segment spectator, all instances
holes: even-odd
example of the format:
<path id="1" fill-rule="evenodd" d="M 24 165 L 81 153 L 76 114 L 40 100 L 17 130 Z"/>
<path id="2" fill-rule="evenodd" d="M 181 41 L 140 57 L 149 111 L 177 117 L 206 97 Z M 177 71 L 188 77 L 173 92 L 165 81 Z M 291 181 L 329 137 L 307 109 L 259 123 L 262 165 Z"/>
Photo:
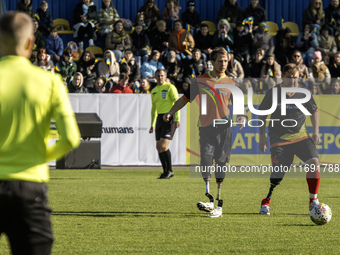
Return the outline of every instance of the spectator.
<path id="1" fill-rule="evenodd" d="M 227 46 L 230 48 L 232 47 L 234 43 L 233 34 L 232 34 L 229 22 L 225 19 L 220 19 L 217 26 L 217 29 L 214 34 L 212 40 L 212 45 L 214 48 L 221 47 L 226 48 Z"/>
<path id="2" fill-rule="evenodd" d="M 34 16 L 34 11 L 32 5 L 32 1 L 30 0 L 20 0 L 16 6 L 16 9 L 14 10 L 26 13 L 28 15 L 33 18 Z"/>
<path id="3" fill-rule="evenodd" d="M 134 31 L 131 35 L 132 45 L 133 52 L 139 66 L 148 59 L 148 55 L 149 53 L 147 47 L 150 44 L 149 39 L 143 27 L 142 23 L 138 23 L 133 26 L 135 27 Z"/>
<path id="4" fill-rule="evenodd" d="M 329 70 L 322 60 L 322 55 L 320 51 L 315 51 L 313 56 L 313 60 L 309 68 L 310 75 L 309 75 L 311 79 L 314 79 L 314 82 L 319 83 L 325 82 L 329 83 L 331 78 Z"/>
<path id="5" fill-rule="evenodd" d="M 233 36 L 234 40 L 234 55 L 237 60 L 241 62 L 242 66 L 246 66 L 250 61 L 251 57 L 252 48 L 254 37 L 252 33 L 252 26 L 245 26 L 242 22 L 238 22 Z"/>
<path id="6" fill-rule="evenodd" d="M 284 66 L 289 63 L 289 60 L 291 55 L 294 50 L 295 45 L 293 37 L 291 36 L 291 32 L 290 28 L 286 27 L 282 27 L 278 32 L 276 37 L 276 41 L 275 54 L 277 58 L 278 63 L 282 66 Z"/>
<path id="7" fill-rule="evenodd" d="M 331 0 L 329 6 L 324 10 L 325 12 L 325 24 L 329 26 L 331 31 L 330 35 L 334 35 L 334 31 L 336 31 L 337 27 L 337 21 L 339 21 L 340 19 L 340 9 L 339 0 Z"/>
<path id="8" fill-rule="evenodd" d="M 171 32 L 174 30 L 174 24 L 176 20 L 179 20 L 179 14 L 181 7 L 177 5 L 177 0 L 167 0 L 166 5 L 162 13 L 162 17 L 164 21 L 165 20 L 167 24 L 167 29 L 170 33 Z"/>
<path id="9" fill-rule="evenodd" d="M 167 83 L 170 83 L 176 86 L 177 89 L 181 87 L 180 86 L 182 82 L 183 77 L 183 73 L 181 68 L 178 63 L 175 52 L 174 51 L 170 51 L 167 55 L 165 60 L 163 60 L 163 64 L 165 68 L 167 75 L 167 79 L 169 79 L 169 82 Z"/>
<path id="10" fill-rule="evenodd" d="M 201 23 L 199 29 L 199 30 L 194 37 L 195 45 L 195 47 L 201 50 L 201 54 L 204 61 L 207 61 L 209 58 L 210 54 L 212 51 L 212 37 L 209 33 L 209 26 L 205 23 Z"/>
<path id="11" fill-rule="evenodd" d="M 162 57 L 164 54 L 165 53 L 168 46 L 169 36 L 169 35 L 166 31 L 166 22 L 163 20 L 158 20 L 156 23 L 155 27 L 150 31 L 149 36 L 151 46 L 153 50 L 156 50 L 160 52 Z"/>
<path id="12" fill-rule="evenodd" d="M 260 0 L 251 0 L 251 4 L 245 9 L 244 13 L 244 17 L 246 18 L 252 16 L 254 19 L 253 24 L 254 28 L 252 29 L 257 30 L 260 23 L 265 22 L 266 20 L 265 10 L 260 6 L 259 1 Z"/>
<path id="13" fill-rule="evenodd" d="M 96 62 L 97 62 L 94 55 L 91 51 L 85 50 L 79 59 L 78 63 L 77 64 L 77 72 L 80 72 L 83 76 L 83 86 L 86 88 L 90 88 L 94 87 L 94 83 L 97 76 L 95 68 Z"/>
<path id="14" fill-rule="evenodd" d="M 206 73 L 207 71 L 207 66 L 206 62 L 202 59 L 201 58 L 201 50 L 196 48 L 193 51 L 193 55 L 191 60 L 188 61 L 184 67 L 183 77 L 196 78 L 194 77 L 200 76 Z"/>
<path id="15" fill-rule="evenodd" d="M 303 59 L 300 51 L 296 50 L 294 50 L 291 56 L 290 63 L 294 63 L 298 67 L 299 71 L 300 84 L 306 81 L 309 77 L 308 69 L 306 65 L 303 63 Z"/>
<path id="16" fill-rule="evenodd" d="M 217 18 L 217 22 L 218 22 L 222 19 L 226 19 L 231 24 L 229 25 L 233 28 L 237 27 L 236 26 L 237 21 L 241 21 L 244 18 L 242 9 L 237 3 L 236 4 L 237 0 L 225 0 L 225 2 L 223 6 L 222 5 L 219 11 L 218 10 Z"/>
<path id="17" fill-rule="evenodd" d="M 323 9 L 323 5 L 322 0 L 311 0 L 311 1 L 308 8 L 305 9 L 303 13 L 303 17 L 302 22 L 304 27 L 307 24 L 312 24 L 312 26 L 317 28 L 317 35 L 319 35 L 319 32 L 321 27 L 325 22 L 325 15 Z"/>
<path id="18" fill-rule="evenodd" d="M 169 39 L 169 51 L 173 51 L 176 53 L 176 57 L 178 62 L 181 63 L 182 57 L 183 56 L 188 60 L 192 58 L 192 51 L 195 47 L 195 43 L 193 38 L 191 34 L 183 28 L 183 24 L 181 20 L 176 20 L 174 23 L 174 31 L 170 34 Z"/>
<path id="19" fill-rule="evenodd" d="M 105 49 L 107 50 L 111 50 L 114 52 L 116 60 L 119 62 L 121 60 L 125 50 L 132 47 L 132 45 L 130 37 L 124 30 L 123 24 L 121 20 L 119 20 L 115 22 L 114 26 L 114 30 L 108 34 L 107 33 L 105 44 Z"/>
<path id="20" fill-rule="evenodd" d="M 320 88 L 319 84 L 316 84 L 313 82 L 312 81 L 309 85 L 308 89 L 311 91 L 312 95 L 318 95 L 322 94 L 322 92 Z"/>
<path id="21" fill-rule="evenodd" d="M 129 76 L 125 73 L 121 73 L 119 77 L 119 81 L 118 84 L 111 88 L 110 93 L 121 93 L 126 94 L 124 93 L 130 94 L 134 93 L 133 92 L 129 85 L 128 80 L 129 80 Z"/>
<path id="22" fill-rule="evenodd" d="M 330 64 L 329 66 L 329 70 L 332 78 L 336 78 L 340 77 L 340 52 L 336 52 L 338 53 L 335 53 L 334 58 L 334 63 Z"/>
<path id="23" fill-rule="evenodd" d="M 182 87 L 182 91 L 184 92 L 190 89 L 191 81 L 192 80 L 188 77 L 185 77 L 183 80 Z"/>
<path id="24" fill-rule="evenodd" d="M 143 64 L 141 67 L 141 76 L 144 78 L 148 78 L 148 81 L 151 83 L 155 83 L 157 82 L 155 78 L 155 73 L 157 69 L 162 68 L 160 69 L 165 69 L 162 63 L 159 61 L 160 57 L 160 52 L 156 50 L 153 50 L 147 61 L 143 63 Z"/>
<path id="25" fill-rule="evenodd" d="M 48 4 L 46 1 L 42 1 L 40 5 L 40 8 L 37 9 L 37 13 L 39 17 L 39 29 L 44 35 L 48 35 L 50 33 L 50 29 L 53 25 L 52 17 L 49 10 L 48 9 Z"/>
<path id="26" fill-rule="evenodd" d="M 105 79 L 101 77 L 97 77 L 95 81 L 95 84 L 93 88 L 89 88 L 88 91 L 88 93 L 104 93 L 106 91 L 106 87 L 104 86 L 105 82 Z"/>
<path id="27" fill-rule="evenodd" d="M 334 36 L 336 44 L 338 49 L 340 49 L 340 20 L 336 21 L 337 25 L 336 26 L 336 30 Z"/>
<path id="28" fill-rule="evenodd" d="M 268 33 L 268 27 L 267 23 L 263 22 L 261 23 L 260 23 L 258 31 L 255 35 L 254 38 L 254 45 L 253 43 L 254 48 L 262 48 L 265 52 L 266 55 L 273 54 L 275 49 L 273 36 Z"/>
<path id="29" fill-rule="evenodd" d="M 69 82 L 67 88 L 68 86 L 69 93 L 88 93 L 87 88 L 86 89 L 83 85 L 83 80 L 84 82 L 83 76 L 80 72 L 76 72 L 74 76 L 73 75 L 73 79 Z"/>
<path id="30" fill-rule="evenodd" d="M 43 35 L 39 29 L 38 30 L 39 26 L 38 21 L 35 19 L 33 19 L 34 31 L 35 40 L 35 44 L 34 44 L 32 52 L 31 61 L 34 62 L 36 58 L 38 50 L 42 48 L 46 48 L 45 45 L 45 43 Z"/>
<path id="31" fill-rule="evenodd" d="M 333 62 L 334 55 L 337 51 L 337 46 L 335 41 L 334 36 L 330 35 L 331 32 L 330 27 L 326 26 L 328 25 L 323 25 L 321 29 L 321 33 L 318 37 L 318 42 L 319 46 L 317 48 L 318 51 L 321 51 L 323 59 L 324 59 L 326 65 L 328 65 L 330 62 L 331 59 Z"/>
<path id="32" fill-rule="evenodd" d="M 268 54 L 267 63 L 263 67 L 261 71 L 261 77 L 264 78 L 273 78 L 273 79 L 277 78 L 281 78 L 281 67 L 275 60 L 275 56 L 274 54 L 270 54 L 269 56 Z"/>
<path id="33" fill-rule="evenodd" d="M 255 59 L 248 64 L 246 68 L 246 77 L 251 78 L 260 78 L 261 76 L 261 72 L 263 67 L 266 63 L 264 59 L 265 53 L 263 49 L 260 48 L 256 50 L 255 55 Z"/>
<path id="34" fill-rule="evenodd" d="M 270 54 L 269 56 L 268 54 L 267 62 L 261 71 L 261 76 L 263 79 L 261 80 L 262 84 L 260 82 L 257 92 L 261 93 L 265 93 L 268 89 L 275 87 L 278 82 L 278 85 L 281 81 L 281 67 L 275 60 L 275 56 L 274 54 Z"/>
<path id="35" fill-rule="evenodd" d="M 340 94 L 340 84 L 339 79 L 332 79 L 332 81 L 330 85 L 330 88 L 326 90 L 324 94 L 336 94 L 336 95 Z"/>
<path id="36" fill-rule="evenodd" d="M 63 53 L 63 60 L 60 60 L 56 65 L 56 72 L 60 74 L 62 76 L 63 80 L 66 84 L 70 81 L 72 76 L 77 72 L 77 67 L 76 63 L 73 62 L 73 55 L 71 50 L 67 48 Z"/>
<path id="37" fill-rule="evenodd" d="M 146 24 L 149 29 L 152 29 L 158 20 L 160 20 L 160 12 L 154 1 L 155 0 L 146 0 L 145 4 L 140 8 L 138 12 L 140 13 L 142 12 L 144 13 L 145 21 Z"/>
<path id="38" fill-rule="evenodd" d="M 238 87 L 242 90 L 243 94 L 248 94 L 249 87 L 250 88 L 252 88 L 252 85 L 251 80 L 247 79 L 243 80 L 243 82 L 239 83 Z"/>
<path id="39" fill-rule="evenodd" d="M 45 49 L 39 49 L 38 51 L 36 60 L 32 64 L 42 68 L 43 69 L 47 71 L 52 71 L 50 72 L 54 73 L 54 67 L 53 63 L 50 59 L 50 56 L 47 54 Z"/>
<path id="40" fill-rule="evenodd" d="M 193 35 L 197 33 L 198 32 L 201 21 L 201 19 L 200 14 L 196 11 L 195 10 L 195 1 L 191 0 L 187 3 L 188 8 L 182 15 L 182 20 L 185 26 L 190 25 L 190 33 Z"/>
<path id="41" fill-rule="evenodd" d="M 140 87 L 139 89 L 141 94 L 150 94 L 150 89 L 151 89 L 149 81 L 145 78 L 142 78 L 140 81 Z"/>
<path id="42" fill-rule="evenodd" d="M 243 68 L 241 64 L 238 60 L 234 59 L 233 51 L 228 54 L 229 55 L 228 68 L 227 66 L 226 73 L 230 78 L 235 79 L 240 81 L 245 77 Z"/>
<path id="43" fill-rule="evenodd" d="M 129 82 L 130 86 L 133 90 L 134 91 L 138 90 L 139 86 L 140 74 L 140 67 L 137 62 L 135 58 L 131 49 L 126 49 L 126 50 L 124 54 L 125 57 L 124 58 L 120 63 L 120 72 L 123 73 L 127 73 L 129 76 Z"/>
<path id="44" fill-rule="evenodd" d="M 318 46 L 318 42 L 316 34 L 312 31 L 312 26 L 309 24 L 305 24 L 302 31 L 298 36 L 296 42 L 296 49 L 300 51 L 304 62 L 307 66 L 308 68 L 311 63 L 313 56 L 314 52 Z"/>
<path id="45" fill-rule="evenodd" d="M 98 20 L 99 22 L 98 27 L 98 31 L 101 36 L 103 36 L 113 31 L 113 25 L 116 21 L 120 20 L 120 17 L 118 13 L 113 4 L 112 0 L 103 0 L 102 2 L 102 6 L 98 13 Z"/>
<path id="46" fill-rule="evenodd" d="M 79 41 L 78 45 L 82 52 L 84 48 L 84 45 L 83 41 L 86 34 L 89 40 L 89 46 L 93 46 L 94 44 L 94 39 L 96 38 L 95 29 L 95 25 L 93 21 L 97 18 L 97 9 L 93 2 L 93 0 L 81 0 L 77 5 L 74 11 L 74 17 L 73 24 L 74 24 L 73 28 L 75 31 L 73 35 L 76 39 L 77 36 Z"/>
<path id="47" fill-rule="evenodd" d="M 139 13 L 138 12 L 135 18 L 135 22 L 134 23 L 136 27 L 136 24 L 140 24 L 145 32 L 148 29 L 147 24 L 145 22 L 145 16 L 143 12 Z"/>
<path id="48" fill-rule="evenodd" d="M 50 34 L 46 39 L 46 49 L 47 53 L 51 56 L 51 58 L 54 62 L 58 62 L 60 59 L 63 53 L 64 49 L 63 41 L 62 41 L 61 37 L 58 36 L 56 27 L 52 27 L 50 30 Z"/>
<path id="49" fill-rule="evenodd" d="M 104 56 L 103 61 L 100 62 L 98 66 L 98 76 L 103 78 L 107 80 L 105 86 L 107 87 L 107 91 L 110 91 L 111 88 L 117 84 L 119 80 L 120 70 L 119 64 L 116 60 L 115 56 L 113 52 L 109 50 L 108 50 L 104 52 Z"/>

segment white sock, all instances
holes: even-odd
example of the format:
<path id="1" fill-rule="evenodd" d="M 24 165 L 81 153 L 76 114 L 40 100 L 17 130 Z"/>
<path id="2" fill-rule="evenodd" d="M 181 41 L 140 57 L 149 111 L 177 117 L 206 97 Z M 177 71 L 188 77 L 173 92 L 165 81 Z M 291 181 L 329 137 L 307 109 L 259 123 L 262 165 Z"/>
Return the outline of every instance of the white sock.
<path id="1" fill-rule="evenodd" d="M 93 39 L 89 39 L 89 46 L 94 46 L 94 42 Z"/>
<path id="2" fill-rule="evenodd" d="M 309 194 L 310 198 L 311 199 L 316 200 L 317 198 L 317 194 L 313 194 L 311 193 Z"/>

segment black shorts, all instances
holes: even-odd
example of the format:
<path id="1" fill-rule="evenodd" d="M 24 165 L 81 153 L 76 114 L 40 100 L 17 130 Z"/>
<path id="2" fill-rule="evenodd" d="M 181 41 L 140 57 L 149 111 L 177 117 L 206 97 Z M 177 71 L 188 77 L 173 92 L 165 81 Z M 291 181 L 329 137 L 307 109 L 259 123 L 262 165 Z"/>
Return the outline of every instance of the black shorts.
<path id="1" fill-rule="evenodd" d="M 273 167 L 280 166 L 289 168 L 293 162 L 295 154 L 299 158 L 304 162 L 305 162 L 313 158 L 318 158 L 318 153 L 315 144 L 311 138 L 308 138 L 301 141 L 295 143 L 279 146 L 274 147 L 270 149 L 271 153 L 271 159 Z M 285 173 L 286 172 L 272 172 L 271 178 L 275 178 L 282 179 Z"/>
<path id="2" fill-rule="evenodd" d="M 201 162 L 205 155 L 212 156 L 216 163 L 225 165 L 225 163 L 229 162 L 230 158 L 231 147 L 232 141 L 232 129 L 229 127 L 199 127 L 200 140 L 200 144 Z M 212 164 L 206 163 L 210 165 Z"/>
<path id="3" fill-rule="evenodd" d="M 41 255 L 50 254 L 53 241 L 53 237 L 50 218 L 51 210 L 48 206 L 47 187 L 44 183 L 39 183 L 24 181 L 0 181 L 0 234 L 5 232 L 8 237 L 13 254 L 37 254 Z"/>
<path id="4" fill-rule="evenodd" d="M 157 141 L 161 139 L 162 138 L 172 140 L 174 134 L 176 129 L 175 124 L 173 117 L 171 117 L 169 122 L 165 122 L 163 119 L 163 115 L 165 114 L 158 114 L 157 120 L 156 123 L 155 133 L 156 139 Z"/>

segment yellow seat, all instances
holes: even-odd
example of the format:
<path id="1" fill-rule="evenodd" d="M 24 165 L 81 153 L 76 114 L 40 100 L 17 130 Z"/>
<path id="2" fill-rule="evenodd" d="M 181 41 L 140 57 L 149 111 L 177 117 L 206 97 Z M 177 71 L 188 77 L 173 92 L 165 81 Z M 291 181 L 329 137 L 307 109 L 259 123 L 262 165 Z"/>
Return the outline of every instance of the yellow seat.
<path id="1" fill-rule="evenodd" d="M 278 26 L 275 22 L 267 21 L 266 22 L 269 27 L 268 34 L 275 36 L 276 36 L 278 30 L 279 30 Z"/>
<path id="2" fill-rule="evenodd" d="M 56 32 L 59 34 L 73 34 L 74 32 L 71 28 L 68 20 L 60 18 L 53 20 L 53 26 L 55 26 L 56 27 L 58 31 Z"/>
<path id="3" fill-rule="evenodd" d="M 90 46 L 86 48 L 86 51 L 91 51 L 95 56 L 98 60 L 99 61 L 103 61 L 103 49 L 97 46 Z"/>
<path id="4" fill-rule="evenodd" d="M 286 27 L 290 28 L 291 32 L 290 34 L 293 36 L 298 36 L 300 32 L 299 29 L 298 24 L 294 22 L 290 22 L 288 21 L 289 22 L 285 22 L 281 25 L 284 27 Z"/>
<path id="5" fill-rule="evenodd" d="M 202 23 L 204 23 L 208 25 L 209 29 L 209 34 L 212 35 L 213 35 L 216 30 L 216 26 L 215 23 L 214 23 L 210 21 L 202 21 Z"/>

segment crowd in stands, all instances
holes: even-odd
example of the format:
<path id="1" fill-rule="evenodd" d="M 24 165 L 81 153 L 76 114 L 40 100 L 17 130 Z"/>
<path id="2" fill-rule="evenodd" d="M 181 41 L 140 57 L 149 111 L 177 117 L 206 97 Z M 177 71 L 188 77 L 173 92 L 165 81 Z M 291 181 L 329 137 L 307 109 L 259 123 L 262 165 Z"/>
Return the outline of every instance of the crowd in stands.
<path id="1" fill-rule="evenodd" d="M 312 0 L 303 13 L 303 24 L 297 37 L 292 36 L 290 28 L 281 26 L 275 37 L 268 32 L 269 28 L 266 19 L 265 11 L 259 4 L 259 0 L 250 0 L 250 5 L 244 10 L 237 4 L 237 0 L 225 0 L 213 22 L 217 24 L 215 32 L 210 30 L 208 24 L 202 21 L 200 15 L 195 9 L 195 1 L 187 1 L 187 10 L 182 10 L 176 0 L 167 0 L 165 9 L 160 11 L 153 0 L 146 0 L 139 10 L 133 22 L 120 16 L 111 0 L 103 0 L 101 6 L 97 7 L 92 0 L 82 0 L 74 7 L 73 26 L 75 42 L 64 42 L 58 34 L 57 28 L 53 26 L 53 21 L 46 1 L 42 1 L 40 7 L 34 13 L 31 0 L 19 0 L 16 10 L 24 12 L 31 16 L 34 22 L 36 40 L 31 59 L 34 64 L 46 70 L 60 74 L 70 93 L 150 93 L 150 89 L 156 85 L 155 72 L 158 68 L 166 69 L 168 81 L 174 84 L 180 93 L 189 89 L 193 78 L 203 74 L 212 69 L 209 55 L 215 47 L 225 47 L 230 54 L 226 75 L 237 81 L 238 86 L 246 93 L 248 88 L 253 88 L 254 93 L 262 93 L 281 82 L 282 67 L 289 63 L 298 64 L 300 71 L 299 86 L 308 88 L 315 94 L 339 94 L 340 60 L 340 9 L 339 0 L 332 0 L 327 8 L 323 8 L 322 0 Z M 102 40 L 105 45 L 102 49 L 104 53 L 101 60 L 90 50 L 84 49 L 84 40 L 88 40 L 85 44 L 91 46 L 96 45 L 96 40 Z"/>

